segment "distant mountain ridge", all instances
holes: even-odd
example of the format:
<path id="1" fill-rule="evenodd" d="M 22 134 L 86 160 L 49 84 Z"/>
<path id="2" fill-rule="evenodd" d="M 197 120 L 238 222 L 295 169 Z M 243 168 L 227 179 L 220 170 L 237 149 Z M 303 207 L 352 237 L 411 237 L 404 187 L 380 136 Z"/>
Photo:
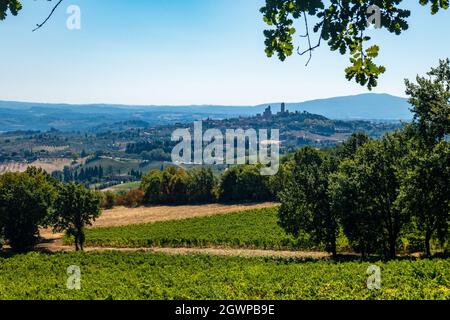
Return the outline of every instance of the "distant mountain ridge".
<path id="1" fill-rule="evenodd" d="M 262 112 L 270 105 L 274 113 L 279 111 L 281 103 L 269 103 L 256 106 L 221 106 L 211 105 L 171 106 L 142 106 L 107 104 L 89 104 L 83 105 L 38 103 L 7 101 L 0 101 L 0 131 L 29 130 L 47 130 L 51 128 L 62 130 L 87 130 L 94 127 L 128 121 L 144 121 L 150 125 L 183 122 L 190 122 L 201 119 L 210 118 L 221 119 L 242 116 L 251 116 Z M 291 111 L 306 111 L 310 113 L 322 115 L 330 119 L 353 120 L 408 121 L 412 119 L 412 115 L 406 99 L 386 94 L 371 94 L 366 94 L 308 101 L 299 103 L 286 103 L 287 109 Z"/>
<path id="2" fill-rule="evenodd" d="M 412 119 L 411 107 L 408 103 L 407 99 L 386 94 L 363 94 L 361 95 L 349 96 L 309 101 L 299 104 L 287 104 L 287 108 L 294 108 L 294 110 L 304 110 L 323 115 L 328 118 L 332 119 L 357 120 L 402 120 L 407 121 Z"/>

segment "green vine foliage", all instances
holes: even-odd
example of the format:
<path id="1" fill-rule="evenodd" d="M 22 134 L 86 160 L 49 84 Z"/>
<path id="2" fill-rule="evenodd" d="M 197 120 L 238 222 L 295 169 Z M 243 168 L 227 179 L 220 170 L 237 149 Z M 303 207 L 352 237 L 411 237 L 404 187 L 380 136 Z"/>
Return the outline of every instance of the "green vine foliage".
<path id="1" fill-rule="evenodd" d="M 408 19 L 412 13 L 408 10 L 400 8 L 403 0 L 332 0 L 328 1 L 318 0 L 266 0 L 266 5 L 260 9 L 269 28 L 264 31 L 267 57 L 271 57 L 276 54 L 282 62 L 294 53 L 294 36 L 297 32 L 294 24 L 296 20 L 305 19 L 304 23 L 306 30 L 302 30 L 302 37 L 306 37 L 311 40 L 307 19 L 312 18 L 315 23 L 311 30 L 318 35 L 318 43 L 312 45 L 297 51 L 301 54 L 310 53 L 324 41 L 328 44 L 331 51 L 337 51 L 342 55 L 349 54 L 350 66 L 345 70 L 346 78 L 350 81 L 355 80 L 359 85 L 366 86 L 370 90 L 378 84 L 379 76 L 386 71 L 386 67 L 376 64 L 373 60 L 379 56 L 379 48 L 376 44 L 365 49 L 365 46 L 372 38 L 365 35 L 366 31 L 371 28 L 371 18 L 373 14 L 373 8 L 377 7 L 380 15 L 380 23 L 378 27 L 397 35 L 408 29 Z M 424 6 L 431 5 L 431 13 L 435 14 L 442 9 L 448 9 L 450 0 L 419 0 L 420 4 Z"/>

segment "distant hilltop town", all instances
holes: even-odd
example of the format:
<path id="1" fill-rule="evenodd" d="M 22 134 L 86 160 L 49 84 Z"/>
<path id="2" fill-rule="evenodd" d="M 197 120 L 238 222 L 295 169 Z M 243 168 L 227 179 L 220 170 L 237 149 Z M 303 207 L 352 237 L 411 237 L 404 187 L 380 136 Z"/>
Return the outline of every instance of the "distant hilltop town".
<path id="1" fill-rule="evenodd" d="M 294 113 L 288 112 L 290 111 L 286 109 L 286 105 L 287 104 L 283 103 L 281 105 L 281 111 L 275 114 L 272 111 L 272 107 L 269 105 L 262 114 L 257 114 L 257 117 L 270 118 L 273 116 L 287 116 L 291 114 L 296 114 L 307 113 L 306 111 L 302 112 L 298 111 L 292 112 Z"/>

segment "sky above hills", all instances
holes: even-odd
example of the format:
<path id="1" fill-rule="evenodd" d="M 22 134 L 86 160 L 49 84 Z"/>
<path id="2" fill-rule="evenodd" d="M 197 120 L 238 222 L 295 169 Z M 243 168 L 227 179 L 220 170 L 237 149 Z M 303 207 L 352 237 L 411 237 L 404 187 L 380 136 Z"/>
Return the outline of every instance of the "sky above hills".
<path id="1" fill-rule="evenodd" d="M 230 105 L 253 105 L 270 101 L 299 101 L 368 92 L 364 88 L 345 80 L 343 71 L 347 65 L 347 58 L 331 52 L 325 45 L 316 52 L 309 66 L 305 68 L 305 58 L 294 56 L 282 64 L 275 58 L 269 59 L 265 56 L 263 31 L 265 27 L 259 10 L 265 0 L 163 0 L 141 1 L 111 0 L 65 0 L 50 22 L 38 32 L 31 32 L 34 26 L 45 18 L 52 6 L 52 2 L 24 0 L 24 8 L 18 17 L 10 17 L 0 23 L 2 69 L 0 73 L 0 100 L 10 100 L 48 102 L 144 104 L 163 105 L 213 104 Z M 404 96 L 403 78 L 414 78 L 417 73 L 423 73 L 450 53 L 450 42 L 448 38 L 450 12 L 444 12 L 432 17 L 428 9 L 418 5 L 418 0 L 404 1 L 413 12 L 409 30 L 399 37 L 377 30 L 370 33 L 381 46 L 381 55 L 378 61 L 386 65 L 388 70 L 375 91 Z M 66 29 L 67 7 L 73 4 L 81 8 L 81 30 Z"/>

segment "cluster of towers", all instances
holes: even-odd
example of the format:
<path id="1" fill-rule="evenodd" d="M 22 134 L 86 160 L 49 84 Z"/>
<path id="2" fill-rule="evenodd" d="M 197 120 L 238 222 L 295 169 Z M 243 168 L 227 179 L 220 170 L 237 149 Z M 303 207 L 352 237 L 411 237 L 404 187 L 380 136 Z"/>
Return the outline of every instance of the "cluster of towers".
<path id="1" fill-rule="evenodd" d="M 281 106 L 281 111 L 277 113 L 278 116 L 289 115 L 289 111 L 286 108 L 286 107 L 285 103 L 282 103 Z M 262 115 L 263 117 L 268 118 L 272 116 L 273 116 L 272 109 L 270 105 L 265 109 L 265 110 L 263 114 Z"/>

